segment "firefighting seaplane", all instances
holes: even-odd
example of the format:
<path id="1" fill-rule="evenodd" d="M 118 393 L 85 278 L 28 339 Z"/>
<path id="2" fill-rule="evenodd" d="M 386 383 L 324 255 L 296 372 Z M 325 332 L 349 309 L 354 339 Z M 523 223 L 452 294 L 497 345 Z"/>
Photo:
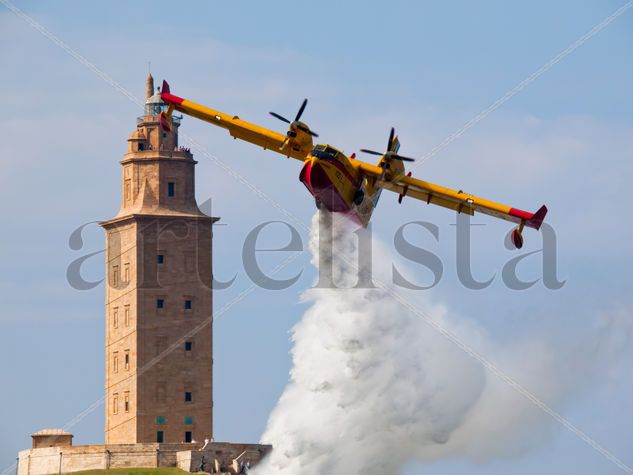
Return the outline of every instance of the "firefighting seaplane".
<path id="1" fill-rule="evenodd" d="M 326 144 L 313 145 L 313 139 L 319 136 L 301 119 L 307 104 L 307 99 L 303 101 L 293 121 L 277 113 L 269 112 L 272 116 L 288 124 L 287 132 L 282 134 L 245 121 L 234 115 L 230 115 L 204 106 L 172 94 L 168 83 L 163 81 L 161 97 L 168 108 L 160 114 L 161 127 L 170 131 L 172 114 L 175 110 L 229 130 L 230 136 L 252 143 L 303 163 L 299 179 L 314 197 L 318 208 L 324 207 L 330 211 L 345 213 L 362 225 L 367 226 L 383 189 L 397 193 L 399 204 L 406 196 L 473 216 L 477 212 L 518 224 L 511 233 L 511 239 L 516 248 L 521 248 L 523 244 L 522 230 L 526 227 L 539 229 L 548 211 L 544 205 L 533 213 L 501 204 L 415 178 L 405 171 L 404 162 L 411 162 L 415 160 L 399 154 L 400 143 L 392 127 L 384 153 L 361 148 L 361 152 L 381 157 L 376 165 L 356 159 L 355 154 L 347 156 L 333 146 Z"/>

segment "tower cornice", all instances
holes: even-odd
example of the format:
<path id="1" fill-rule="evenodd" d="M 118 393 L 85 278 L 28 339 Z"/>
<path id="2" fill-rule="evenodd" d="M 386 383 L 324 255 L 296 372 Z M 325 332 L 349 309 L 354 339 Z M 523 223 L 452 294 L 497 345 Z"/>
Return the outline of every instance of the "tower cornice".
<path id="1" fill-rule="evenodd" d="M 162 219 L 166 219 L 171 220 L 178 219 L 207 222 L 210 221 L 214 223 L 220 220 L 220 218 L 206 215 L 202 213 L 198 214 L 175 212 L 171 213 L 165 211 L 164 213 L 154 214 L 135 213 L 128 215 L 116 217 L 108 220 L 100 221 L 97 223 L 102 227 L 107 229 L 114 226 L 125 224 L 131 222 L 143 220 Z"/>
<path id="2" fill-rule="evenodd" d="M 193 155 L 189 152 L 182 150 L 170 151 L 158 150 L 160 151 L 152 150 L 148 150 L 146 151 L 139 151 L 129 152 L 124 155 L 124 159 L 120 161 L 122 165 L 135 162 L 144 162 L 159 161 L 176 160 L 182 162 L 188 162 L 194 164 L 199 163 L 193 159 Z"/>

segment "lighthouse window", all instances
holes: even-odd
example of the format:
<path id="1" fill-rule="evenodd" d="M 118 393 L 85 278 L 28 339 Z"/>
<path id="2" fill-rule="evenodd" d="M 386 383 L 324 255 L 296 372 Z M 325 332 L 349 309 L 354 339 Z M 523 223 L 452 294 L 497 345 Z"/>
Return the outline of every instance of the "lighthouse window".
<path id="1" fill-rule="evenodd" d="M 130 305 L 125 305 L 124 308 L 124 323 L 126 327 L 129 326 L 130 320 Z"/>
<path id="2" fill-rule="evenodd" d="M 168 182 L 168 196 L 170 197 L 174 197 L 175 195 L 175 183 L 173 182 Z"/>

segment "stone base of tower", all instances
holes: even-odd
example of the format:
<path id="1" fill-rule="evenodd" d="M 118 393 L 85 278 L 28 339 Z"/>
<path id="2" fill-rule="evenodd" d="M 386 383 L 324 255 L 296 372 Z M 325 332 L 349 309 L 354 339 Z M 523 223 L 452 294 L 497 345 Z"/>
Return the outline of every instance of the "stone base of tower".
<path id="1" fill-rule="evenodd" d="M 242 473 L 245 466 L 255 467 L 271 450 L 271 445 L 214 442 L 210 442 L 203 448 L 204 443 L 167 443 L 119 444 L 45 447 L 27 449 L 19 452 L 17 475 L 40 475 L 77 472 L 87 470 L 105 470 L 123 468 L 133 468 L 178 467 L 183 470 L 191 472 L 202 472 L 222 474 Z"/>
<path id="2" fill-rule="evenodd" d="M 209 443 L 203 450 L 191 450 L 178 452 L 177 457 L 177 464 L 178 468 L 190 472 L 197 472 L 201 471 L 211 473 L 244 473 L 244 468 L 251 468 L 256 466 L 272 449 L 272 445 L 220 443 Z"/>

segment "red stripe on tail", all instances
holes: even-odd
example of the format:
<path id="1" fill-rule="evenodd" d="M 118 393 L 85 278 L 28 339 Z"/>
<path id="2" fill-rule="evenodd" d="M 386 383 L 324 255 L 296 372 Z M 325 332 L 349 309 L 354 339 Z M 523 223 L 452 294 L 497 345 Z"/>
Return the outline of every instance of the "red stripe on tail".
<path id="1" fill-rule="evenodd" d="M 170 92 L 170 88 L 168 83 L 164 79 L 161 94 L 161 98 L 164 102 L 168 104 L 172 104 L 176 106 L 180 106 L 183 103 L 184 99 L 178 96 L 172 95 Z"/>
<path id="2" fill-rule="evenodd" d="M 527 227 L 530 227 L 538 230 L 541 226 L 544 220 L 547 213 L 547 208 L 544 204 L 536 213 L 532 213 L 515 208 L 510 209 L 509 214 L 514 217 L 519 219 L 524 222 Z"/>
<path id="3" fill-rule="evenodd" d="M 527 226 L 539 230 L 543 222 L 548 211 L 547 207 L 544 204 L 532 217 L 526 224 Z"/>

